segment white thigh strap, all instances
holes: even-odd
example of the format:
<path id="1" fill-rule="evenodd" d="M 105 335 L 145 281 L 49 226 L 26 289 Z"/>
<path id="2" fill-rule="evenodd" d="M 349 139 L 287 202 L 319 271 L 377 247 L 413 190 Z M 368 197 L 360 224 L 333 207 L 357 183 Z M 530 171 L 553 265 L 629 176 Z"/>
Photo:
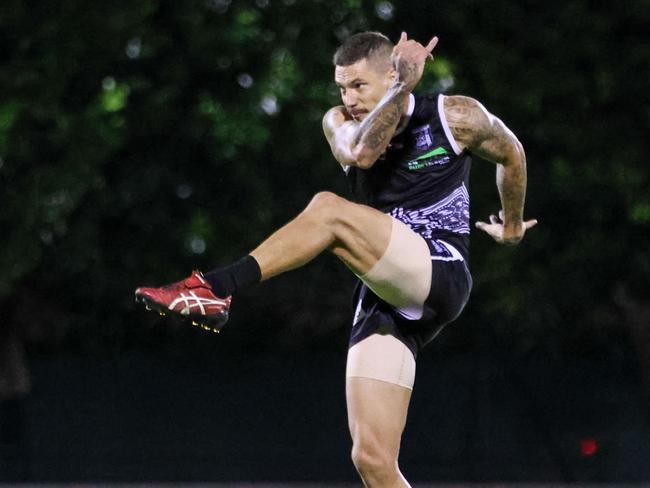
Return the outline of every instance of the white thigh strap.
<path id="1" fill-rule="evenodd" d="M 414 357 L 411 351 L 403 342 L 391 335 L 373 334 L 350 348 L 348 354 L 346 372 L 346 377 L 361 377 L 379 380 L 398 385 L 413 390 L 416 366 Z"/>
<path id="2" fill-rule="evenodd" d="M 429 249 L 424 239 L 399 220 L 393 218 L 390 242 L 385 252 L 373 268 L 360 278 L 371 290 L 383 300 L 393 306 L 404 316 L 412 320 L 416 320 L 422 317 L 422 306 L 428 296 L 431 285 L 431 258 Z"/>

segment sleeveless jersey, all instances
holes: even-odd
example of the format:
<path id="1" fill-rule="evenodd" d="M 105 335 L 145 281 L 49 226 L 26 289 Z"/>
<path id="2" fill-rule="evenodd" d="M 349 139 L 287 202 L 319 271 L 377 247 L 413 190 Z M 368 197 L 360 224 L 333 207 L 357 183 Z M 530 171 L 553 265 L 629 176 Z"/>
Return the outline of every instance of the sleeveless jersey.
<path id="1" fill-rule="evenodd" d="M 387 149 L 371 168 L 365 170 L 355 167 L 347 167 L 346 172 L 351 185 L 355 201 L 373 207 L 398 219 L 406 224 L 436 249 L 436 240 L 442 240 L 457 249 L 466 260 L 468 255 L 470 226 L 468 184 L 471 162 L 471 154 L 461 150 L 452 135 L 445 117 L 443 103 L 444 95 L 415 95 L 415 107 L 405 128 L 391 140 Z"/>

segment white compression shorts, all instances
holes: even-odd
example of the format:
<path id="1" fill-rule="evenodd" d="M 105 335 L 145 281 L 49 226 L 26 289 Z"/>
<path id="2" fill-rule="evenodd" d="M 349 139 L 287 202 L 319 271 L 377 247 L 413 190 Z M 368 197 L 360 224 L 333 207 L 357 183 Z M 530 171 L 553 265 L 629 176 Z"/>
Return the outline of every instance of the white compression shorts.
<path id="1" fill-rule="evenodd" d="M 384 254 L 368 273 L 359 277 L 377 296 L 394 307 L 399 314 L 410 320 L 416 320 L 422 317 L 424 303 L 428 296 L 431 286 L 432 272 L 431 257 L 428 245 L 423 238 L 414 232 L 405 224 L 393 218 L 390 242 Z M 415 359 L 410 349 L 401 341 L 392 335 L 375 333 L 351 347 L 348 352 L 346 377 L 364 377 L 389 382 L 412 390 L 415 377 Z M 361 311 L 358 307 L 355 317 Z"/>

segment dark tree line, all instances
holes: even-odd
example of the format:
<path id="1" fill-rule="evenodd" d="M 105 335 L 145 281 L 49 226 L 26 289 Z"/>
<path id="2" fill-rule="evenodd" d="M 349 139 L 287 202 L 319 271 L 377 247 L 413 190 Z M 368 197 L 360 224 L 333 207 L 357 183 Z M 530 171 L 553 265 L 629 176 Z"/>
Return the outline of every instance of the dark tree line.
<path id="1" fill-rule="evenodd" d="M 209 268 L 238 257 L 301 209 L 315 192 L 327 189 L 347 194 L 346 184 L 321 135 L 320 118 L 337 99 L 330 58 L 340 39 L 358 30 L 377 29 L 396 39 L 402 29 L 421 41 L 437 33 L 436 60 L 429 65 L 420 88 L 473 95 L 504 120 L 523 141 L 529 165 L 528 215 L 541 221 L 517 249 L 502 248 L 476 233 L 471 246 L 475 290 L 468 311 L 448 336 L 450 346 L 471 347 L 476 330 L 492 327 L 518 354 L 540 349 L 557 354 L 617 354 L 647 357 L 650 201 L 647 155 L 650 106 L 648 96 L 650 1 L 626 0 L 613 6 L 585 0 L 554 2 L 435 2 L 243 0 L 112 2 L 91 5 L 75 0 L 61 2 L 6 0 L 0 7 L 0 221 L 0 295 L 3 329 L 28 340 L 35 349 L 92 352 L 147 346 L 153 337 L 196 345 L 196 334 L 175 324 L 165 325 L 133 309 L 132 292 L 136 285 L 162 283 L 184 276 L 192 267 Z M 275 344 L 291 347 L 342 344 L 350 314 L 347 306 L 353 279 L 332 257 L 321 257 L 308 267 L 251 291 L 235 305 L 228 347 Z M 499 209 L 492 165 L 478 160 L 472 175 L 473 221 Z"/>

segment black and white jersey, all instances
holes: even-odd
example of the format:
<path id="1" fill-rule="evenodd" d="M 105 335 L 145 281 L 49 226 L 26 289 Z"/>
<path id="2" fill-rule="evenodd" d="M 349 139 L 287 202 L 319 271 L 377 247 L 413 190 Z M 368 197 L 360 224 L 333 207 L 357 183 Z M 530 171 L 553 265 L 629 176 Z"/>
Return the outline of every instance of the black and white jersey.
<path id="1" fill-rule="evenodd" d="M 432 245 L 441 240 L 457 249 L 466 260 L 468 254 L 470 225 L 468 184 L 471 162 L 471 154 L 460 149 L 449 128 L 444 111 L 444 95 L 411 96 L 409 110 L 410 116 L 404 128 L 394 136 L 384 154 L 367 170 L 354 167 L 345 168 L 356 201 L 376 208 L 402 221 Z"/>

